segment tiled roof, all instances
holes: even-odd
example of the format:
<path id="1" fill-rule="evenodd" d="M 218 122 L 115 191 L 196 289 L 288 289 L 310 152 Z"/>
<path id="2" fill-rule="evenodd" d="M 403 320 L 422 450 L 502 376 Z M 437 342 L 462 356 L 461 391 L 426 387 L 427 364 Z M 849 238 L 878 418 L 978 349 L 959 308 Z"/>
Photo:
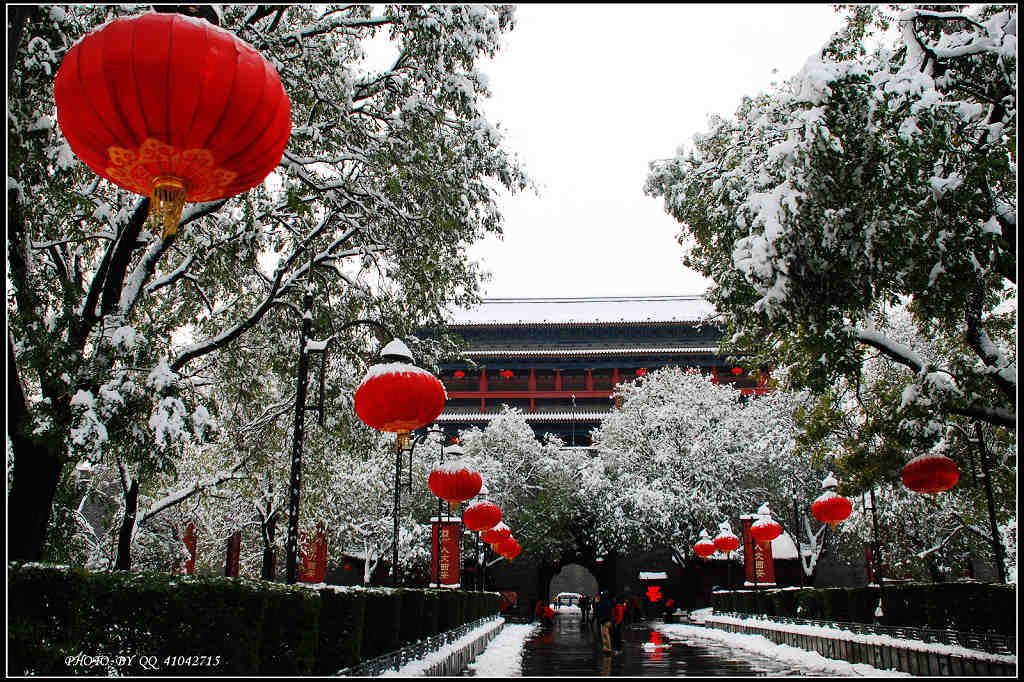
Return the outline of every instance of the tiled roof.
<path id="1" fill-rule="evenodd" d="M 447 321 L 452 326 L 544 324 L 554 324 L 692 322 L 706 321 L 717 311 L 702 295 L 685 296 L 605 297 L 575 298 L 500 298 L 484 299 L 481 304 L 472 308 L 450 310 Z"/>
<path id="2" fill-rule="evenodd" d="M 609 355 L 647 355 L 693 353 L 718 353 L 718 346 L 690 347 L 678 347 L 640 347 L 618 348 L 583 349 L 493 349 L 476 351 L 472 350 L 464 351 L 463 356 L 468 358 L 485 357 L 559 357 Z"/>
<path id="3" fill-rule="evenodd" d="M 591 411 L 578 411 L 574 413 L 570 411 L 560 412 L 539 413 L 523 414 L 527 422 L 550 422 L 571 421 L 575 418 L 576 422 L 593 421 L 599 421 L 610 412 L 608 411 Z M 499 416 L 501 413 L 443 413 L 434 420 L 438 423 L 463 422 L 488 422 Z"/>

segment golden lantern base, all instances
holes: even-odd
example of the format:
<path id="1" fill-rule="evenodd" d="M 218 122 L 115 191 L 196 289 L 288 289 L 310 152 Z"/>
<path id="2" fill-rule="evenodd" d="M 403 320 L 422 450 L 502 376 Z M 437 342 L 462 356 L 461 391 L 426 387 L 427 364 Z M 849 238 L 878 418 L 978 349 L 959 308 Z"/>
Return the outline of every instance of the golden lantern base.
<path id="1" fill-rule="evenodd" d="M 147 226 L 150 231 L 155 233 L 159 231 L 162 240 L 175 234 L 185 202 L 187 192 L 183 181 L 178 178 L 170 176 L 163 176 L 154 179 L 149 214 L 147 221 Z"/>

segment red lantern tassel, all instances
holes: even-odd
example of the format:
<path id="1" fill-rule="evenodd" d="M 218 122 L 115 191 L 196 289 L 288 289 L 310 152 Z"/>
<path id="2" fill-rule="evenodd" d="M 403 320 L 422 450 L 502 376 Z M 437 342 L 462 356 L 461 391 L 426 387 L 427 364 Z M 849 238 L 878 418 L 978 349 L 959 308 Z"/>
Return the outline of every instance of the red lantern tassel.
<path id="1" fill-rule="evenodd" d="M 171 176 L 163 176 L 154 179 L 149 214 L 147 221 L 147 227 L 152 232 L 160 231 L 162 239 L 166 239 L 176 233 L 177 228 L 184 205 L 186 196 L 186 189 L 182 180 Z"/>

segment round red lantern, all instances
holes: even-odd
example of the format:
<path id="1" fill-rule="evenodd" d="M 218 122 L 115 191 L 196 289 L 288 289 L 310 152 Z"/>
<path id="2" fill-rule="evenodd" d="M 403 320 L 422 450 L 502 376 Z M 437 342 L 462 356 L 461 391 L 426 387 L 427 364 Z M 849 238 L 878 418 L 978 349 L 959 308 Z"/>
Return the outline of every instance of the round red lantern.
<path id="1" fill-rule="evenodd" d="M 782 531 L 781 525 L 771 519 L 769 506 L 766 502 L 757 512 L 761 517 L 751 525 L 750 532 L 751 537 L 758 543 L 770 542 L 781 535 Z"/>
<path id="2" fill-rule="evenodd" d="M 512 378 L 514 376 L 514 372 L 510 370 L 502 370 L 500 373 L 501 376 L 507 380 Z"/>
<path id="3" fill-rule="evenodd" d="M 736 550 L 740 544 L 740 539 L 729 531 L 723 531 L 714 538 L 714 545 L 717 551 L 728 554 L 728 553 Z"/>
<path id="4" fill-rule="evenodd" d="M 634 373 L 638 376 L 642 376 L 646 375 L 647 371 L 646 368 L 638 368 Z"/>
<path id="5" fill-rule="evenodd" d="M 492 528 L 481 533 L 481 539 L 493 546 L 510 537 L 511 537 L 511 532 L 508 526 L 501 521 Z"/>
<path id="6" fill-rule="evenodd" d="M 478 472 L 474 471 L 463 461 L 456 460 L 436 466 L 431 472 L 428 478 L 428 486 L 435 495 L 453 505 L 457 505 L 461 502 L 468 500 L 478 494 L 482 486 L 482 478 Z"/>
<path id="7" fill-rule="evenodd" d="M 274 67 L 254 48 L 231 33 L 208 22 L 183 15 L 147 12 L 136 16 L 118 18 L 92 31 L 68 50 L 55 77 L 54 94 L 59 125 L 72 151 L 96 173 L 127 190 L 150 197 L 150 224 L 166 237 L 175 233 L 184 202 L 203 202 L 231 197 L 260 184 L 279 163 L 291 132 L 290 103 Z"/>
<path id="8" fill-rule="evenodd" d="M 498 543 L 495 547 L 496 552 L 507 559 L 513 558 L 521 552 L 521 548 L 518 542 L 512 536 Z"/>
<path id="9" fill-rule="evenodd" d="M 733 367 L 731 371 L 733 375 L 738 376 L 743 373 L 743 369 L 740 367 Z"/>
<path id="10" fill-rule="evenodd" d="M 458 379 L 462 379 L 466 376 L 465 372 L 461 370 L 456 370 L 454 373 L 454 377 Z"/>
<path id="11" fill-rule="evenodd" d="M 826 491 L 815 500 L 812 506 L 812 513 L 819 521 L 830 524 L 833 529 L 841 522 L 850 516 L 852 509 L 852 503 L 847 499 L 834 492 L 839 483 L 830 472 L 821 485 Z"/>
<path id="12" fill-rule="evenodd" d="M 354 400 L 356 413 L 363 422 L 377 430 L 397 433 L 404 437 L 410 432 L 431 423 L 442 411 L 447 397 L 443 384 L 429 372 L 412 364 L 411 354 L 405 344 L 396 338 L 381 350 L 382 362 L 371 367 L 355 392 Z"/>
<path id="13" fill-rule="evenodd" d="M 717 550 L 714 544 L 708 537 L 706 531 L 702 531 L 702 536 L 694 546 L 694 551 L 699 557 L 706 558 L 712 555 Z"/>
<path id="14" fill-rule="evenodd" d="M 937 454 L 924 454 L 913 459 L 905 465 L 902 471 L 902 481 L 904 486 L 913 491 L 920 493 L 933 495 L 950 489 L 955 486 L 959 479 L 959 470 L 956 464 L 950 458 Z"/>
<path id="15" fill-rule="evenodd" d="M 483 531 L 492 528 L 501 521 L 502 515 L 500 508 L 491 502 L 481 500 L 472 503 L 467 507 L 463 513 L 463 522 L 466 528 L 475 531 Z"/>

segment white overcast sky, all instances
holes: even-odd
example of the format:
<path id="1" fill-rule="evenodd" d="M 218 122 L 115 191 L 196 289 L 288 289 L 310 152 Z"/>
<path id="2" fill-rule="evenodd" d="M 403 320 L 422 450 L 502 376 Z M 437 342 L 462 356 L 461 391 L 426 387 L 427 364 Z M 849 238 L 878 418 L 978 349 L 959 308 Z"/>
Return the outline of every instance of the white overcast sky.
<path id="1" fill-rule="evenodd" d="M 795 74 L 843 23 L 830 5 L 554 4 L 519 4 L 516 13 L 516 27 L 504 36 L 504 46 L 494 60 L 482 63 L 494 96 L 483 105 L 491 122 L 500 124 L 509 149 L 517 153 L 541 192 L 503 196 L 504 237 L 484 240 L 468 252 L 494 275 L 485 286 L 486 297 L 667 295 L 703 293 L 708 283 L 697 273 L 682 268 L 678 223 L 664 212 L 662 200 L 646 196 L 642 191 L 650 160 L 670 157 L 681 143 L 689 145 L 693 134 L 706 131 L 708 114 L 732 116 L 744 95 L 754 95 Z"/>

